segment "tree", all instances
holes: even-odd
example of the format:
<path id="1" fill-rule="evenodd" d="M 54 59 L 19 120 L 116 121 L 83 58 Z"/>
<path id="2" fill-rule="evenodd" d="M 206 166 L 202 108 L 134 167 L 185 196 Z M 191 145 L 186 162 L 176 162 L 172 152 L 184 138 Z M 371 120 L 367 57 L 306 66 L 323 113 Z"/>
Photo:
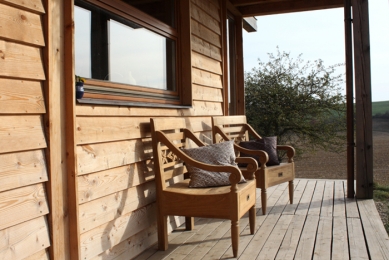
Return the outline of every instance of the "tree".
<path id="1" fill-rule="evenodd" d="M 251 72 L 245 72 L 245 98 L 247 119 L 254 129 L 263 136 L 278 136 L 278 144 L 289 144 L 295 147 L 298 155 L 320 148 L 325 150 L 340 151 L 345 149 L 346 139 L 346 111 L 345 96 L 341 94 L 341 87 L 343 80 L 343 75 L 334 75 L 336 70 L 341 64 L 325 67 L 322 60 L 304 62 L 300 55 L 295 59 L 291 58 L 289 53 L 277 51 L 277 56 L 269 53 L 269 61 L 265 63 L 258 59 L 258 68 L 253 68 Z"/>

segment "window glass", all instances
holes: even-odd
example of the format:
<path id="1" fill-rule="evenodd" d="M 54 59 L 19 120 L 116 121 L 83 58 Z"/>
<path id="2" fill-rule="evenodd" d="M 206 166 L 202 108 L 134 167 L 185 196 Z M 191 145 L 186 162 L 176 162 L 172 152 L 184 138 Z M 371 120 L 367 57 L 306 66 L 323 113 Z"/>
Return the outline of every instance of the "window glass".
<path id="1" fill-rule="evenodd" d="M 75 67 L 76 75 L 81 75 L 87 78 L 91 78 L 91 40 L 90 36 L 91 26 L 91 12 L 88 10 L 79 7 L 75 7 L 74 15 L 77 22 L 83 26 L 76 26 L 75 29 L 76 48 L 75 49 L 75 60 L 76 58 Z"/>
<path id="2" fill-rule="evenodd" d="M 175 40 L 158 34 L 150 29 L 141 26 L 116 14 L 112 13 L 83 1 L 77 1 L 76 4 L 80 4 L 83 8 L 75 6 L 75 73 L 82 77 L 156 89 L 176 91 L 176 47 Z"/>

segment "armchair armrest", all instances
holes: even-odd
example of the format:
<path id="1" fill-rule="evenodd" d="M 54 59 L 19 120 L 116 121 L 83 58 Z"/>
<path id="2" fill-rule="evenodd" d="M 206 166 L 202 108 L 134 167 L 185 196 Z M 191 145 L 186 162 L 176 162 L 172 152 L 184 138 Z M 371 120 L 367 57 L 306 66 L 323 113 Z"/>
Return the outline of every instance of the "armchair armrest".
<path id="1" fill-rule="evenodd" d="M 261 150 L 252 150 L 244 148 L 236 144 L 234 144 L 234 147 L 237 151 L 242 152 L 246 154 L 256 155 L 259 157 L 259 161 L 261 164 L 262 165 L 266 165 L 267 161 L 268 163 L 269 158 L 268 154 L 265 151 Z"/>
<path id="2" fill-rule="evenodd" d="M 286 145 L 277 145 L 277 150 L 283 150 L 287 152 L 288 160 L 289 163 L 293 162 L 293 158 L 295 154 L 295 150 L 292 146 Z"/>
<path id="3" fill-rule="evenodd" d="M 245 178 L 250 180 L 254 179 L 254 173 L 257 171 L 258 167 L 257 161 L 255 159 L 248 157 L 239 157 L 235 159 L 236 164 L 237 163 L 244 163 L 248 165 L 244 168 L 239 168 L 244 176 Z"/>

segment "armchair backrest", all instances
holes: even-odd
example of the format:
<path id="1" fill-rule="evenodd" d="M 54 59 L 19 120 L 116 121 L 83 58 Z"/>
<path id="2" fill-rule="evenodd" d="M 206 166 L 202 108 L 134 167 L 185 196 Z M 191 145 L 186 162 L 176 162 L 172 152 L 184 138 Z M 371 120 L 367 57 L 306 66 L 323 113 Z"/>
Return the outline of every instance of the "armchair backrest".
<path id="1" fill-rule="evenodd" d="M 248 141 L 251 134 L 257 139 L 261 138 L 251 127 L 251 126 L 247 124 L 246 116 L 220 116 L 212 118 L 213 134 L 213 142 L 216 143 L 220 142 L 224 140 L 234 140 L 236 144 L 242 141 Z"/>
<path id="2" fill-rule="evenodd" d="M 155 176 L 158 188 L 162 190 L 166 189 L 166 182 L 174 178 L 178 178 L 178 180 L 183 180 L 183 175 L 188 171 L 181 158 L 188 156 L 182 152 L 181 149 L 187 147 L 193 142 L 198 146 L 202 146 L 205 144 L 195 137 L 193 133 L 186 128 L 186 123 L 184 118 L 150 118 L 151 125 L 152 139 L 154 162 Z"/>

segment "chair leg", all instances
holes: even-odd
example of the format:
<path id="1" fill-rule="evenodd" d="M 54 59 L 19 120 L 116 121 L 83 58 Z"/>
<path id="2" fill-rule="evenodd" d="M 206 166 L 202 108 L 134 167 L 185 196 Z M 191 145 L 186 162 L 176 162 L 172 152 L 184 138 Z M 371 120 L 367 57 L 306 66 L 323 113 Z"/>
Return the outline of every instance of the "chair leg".
<path id="1" fill-rule="evenodd" d="M 264 188 L 262 188 L 261 191 L 261 195 L 262 211 L 263 215 L 266 215 L 267 201 L 267 190 Z"/>
<path id="2" fill-rule="evenodd" d="M 232 245 L 233 255 L 236 259 L 237 256 L 239 244 L 239 221 L 237 221 L 231 220 L 231 235 Z"/>
<path id="3" fill-rule="evenodd" d="M 249 212 L 249 216 L 250 230 L 250 234 L 254 234 L 255 230 L 256 213 L 255 206 L 251 207 L 253 208 L 250 208 Z"/>
<path id="4" fill-rule="evenodd" d="M 160 215 L 157 217 L 158 233 L 158 249 L 160 250 L 164 250 L 164 251 L 168 249 L 168 239 L 167 220 L 167 216 Z"/>
<path id="5" fill-rule="evenodd" d="M 194 229 L 194 218 L 192 217 L 185 217 L 185 222 L 186 230 L 188 230 L 189 231 Z"/>
<path id="6" fill-rule="evenodd" d="M 289 196 L 290 204 L 293 204 L 294 188 L 294 184 L 293 180 L 291 181 L 289 181 Z"/>

